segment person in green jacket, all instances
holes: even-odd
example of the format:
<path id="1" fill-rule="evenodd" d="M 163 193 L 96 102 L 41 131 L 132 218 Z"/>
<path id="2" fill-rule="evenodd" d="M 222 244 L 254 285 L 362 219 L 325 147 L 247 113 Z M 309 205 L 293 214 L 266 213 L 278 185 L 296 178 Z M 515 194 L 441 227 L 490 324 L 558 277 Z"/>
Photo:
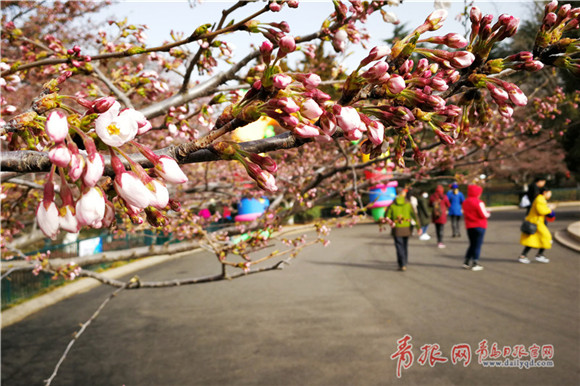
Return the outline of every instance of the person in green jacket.
<path id="1" fill-rule="evenodd" d="M 394 201 L 389 207 L 385 216 L 389 224 L 392 228 L 392 233 L 396 250 L 398 263 L 400 271 L 406 271 L 406 267 L 408 262 L 408 240 L 411 233 L 411 220 L 413 219 L 417 225 L 418 229 L 418 235 L 422 234 L 421 225 L 411 204 L 406 199 L 407 191 L 400 187 L 397 190 L 397 196 Z"/>

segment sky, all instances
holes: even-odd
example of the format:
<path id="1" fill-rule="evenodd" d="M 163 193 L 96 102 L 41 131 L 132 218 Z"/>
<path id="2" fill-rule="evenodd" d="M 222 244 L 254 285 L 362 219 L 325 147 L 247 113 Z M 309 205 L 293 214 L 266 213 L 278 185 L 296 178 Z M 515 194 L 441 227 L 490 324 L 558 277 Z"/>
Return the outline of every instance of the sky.
<path id="1" fill-rule="evenodd" d="M 129 23 L 147 25 L 148 45 L 158 45 L 169 39 L 169 31 L 184 32 L 187 37 L 199 25 L 216 22 L 220 20 L 222 10 L 235 2 L 207 0 L 199 2 L 193 7 L 186 1 L 122 1 L 107 8 L 101 16 L 106 18 L 112 16 L 116 19 L 128 18 Z M 281 12 L 262 15 L 258 19 L 264 22 L 285 20 L 290 24 L 292 35 L 299 36 L 316 31 L 324 20 L 333 10 L 332 1 L 302 1 L 297 9 L 283 8 Z M 409 30 L 421 24 L 434 9 L 434 1 L 406 0 L 397 7 L 385 7 L 385 9 L 396 13 L 402 23 L 408 22 Z M 495 1 L 474 1 L 484 14 L 489 13 L 496 15 L 507 13 L 524 19 L 530 16 L 530 1 Z M 392 36 L 393 26 L 384 22 L 378 12 L 370 17 L 366 27 L 371 36 L 371 40 L 368 44 L 368 50 L 377 45 L 383 44 L 383 40 Z M 262 36 L 245 32 L 237 32 L 224 38 L 238 50 L 233 59 L 242 58 L 246 53 L 250 43 L 258 45 L 265 40 Z M 454 18 L 463 11 L 466 2 L 462 1 L 450 1 L 449 14 L 444 26 L 432 35 L 443 35 L 450 32 L 465 33 L 465 27 Z M 353 68 L 368 52 L 360 47 L 351 47 L 347 51 L 353 54 L 344 58 L 344 65 L 348 68 Z M 233 14 L 234 19 L 240 20 L 263 6 L 264 2 L 259 1 L 241 8 Z"/>

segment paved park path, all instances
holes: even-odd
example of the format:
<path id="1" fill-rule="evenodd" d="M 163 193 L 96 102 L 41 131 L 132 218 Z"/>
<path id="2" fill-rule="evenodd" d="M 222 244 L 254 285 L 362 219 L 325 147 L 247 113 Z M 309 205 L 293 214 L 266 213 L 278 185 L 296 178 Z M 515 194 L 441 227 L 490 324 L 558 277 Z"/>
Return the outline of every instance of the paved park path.
<path id="1" fill-rule="evenodd" d="M 434 241 L 410 240 L 410 264 L 407 272 L 397 272 L 392 239 L 371 223 L 332 231 L 330 247 L 317 246 L 306 250 L 286 269 L 229 281 L 173 288 L 126 291 L 111 301 L 73 347 L 52 385 L 493 385 L 580 385 L 580 254 L 556 243 L 546 254 L 551 260 L 550 264 L 518 264 L 520 211 L 493 212 L 482 253 L 483 272 L 472 272 L 460 268 L 467 243 L 466 238 L 446 240 L 447 249 L 437 249 Z M 74 333 L 114 289 L 102 285 L 92 291 L 69 298 L 2 330 L 2 385 L 43 385 Z M 553 347 L 552 368 L 487 368 L 478 362 L 476 351 L 483 340 L 503 348 Z M 214 258 L 203 252 L 138 272 L 142 280 L 164 280 L 177 277 L 183 278 L 217 273 Z M 397 340 L 410 335 L 414 362 L 396 378 L 397 361 L 390 358 L 397 350 Z M 578 207 L 559 211 L 557 221 L 549 226 L 553 230 L 562 229 L 580 217 Z M 450 363 L 453 345 L 468 344 L 471 349 L 471 363 Z M 435 343 L 448 362 L 429 365 L 429 357 L 421 358 L 422 350 Z M 422 366 L 418 359 L 428 359 Z"/>

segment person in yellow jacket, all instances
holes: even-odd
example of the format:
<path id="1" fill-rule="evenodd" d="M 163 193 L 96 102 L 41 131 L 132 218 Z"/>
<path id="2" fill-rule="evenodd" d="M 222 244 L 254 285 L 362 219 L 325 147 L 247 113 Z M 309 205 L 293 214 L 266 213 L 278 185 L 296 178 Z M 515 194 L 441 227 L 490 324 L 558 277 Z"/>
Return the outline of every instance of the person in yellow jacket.
<path id="1" fill-rule="evenodd" d="M 546 217 L 553 217 L 553 213 L 552 206 L 547 203 L 551 196 L 551 191 L 546 188 L 541 188 L 539 193 L 533 202 L 530 210 L 525 219 L 530 222 L 537 225 L 537 231 L 533 234 L 521 233 L 520 243 L 524 248 L 518 260 L 520 263 L 529 264 L 531 260 L 527 257 L 527 253 L 533 248 L 538 250 L 535 260 L 542 263 L 549 263 L 550 260 L 543 255 L 544 251 L 551 248 L 552 244 L 552 236 L 546 224 Z"/>

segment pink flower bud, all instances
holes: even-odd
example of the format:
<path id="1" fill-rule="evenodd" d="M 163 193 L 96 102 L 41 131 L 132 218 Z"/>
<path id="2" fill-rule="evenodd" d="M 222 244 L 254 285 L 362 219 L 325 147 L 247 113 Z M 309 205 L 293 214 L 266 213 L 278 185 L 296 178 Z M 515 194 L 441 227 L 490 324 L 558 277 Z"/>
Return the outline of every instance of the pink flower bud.
<path id="1" fill-rule="evenodd" d="M 569 12 L 571 9 L 571 5 L 569 4 L 565 4 L 561 6 L 558 12 L 558 16 L 563 19 L 567 17 Z"/>
<path id="2" fill-rule="evenodd" d="M 298 118 L 292 115 L 282 115 L 277 118 L 280 119 L 280 124 L 281 124 L 287 128 L 293 128 L 297 125 L 298 125 L 300 121 L 299 122 Z"/>
<path id="3" fill-rule="evenodd" d="M 168 156 L 164 155 L 159 157 L 159 161 L 155 168 L 159 175 L 166 181 L 173 184 L 183 184 L 188 181 L 187 177 L 183 172 L 175 160 Z"/>
<path id="4" fill-rule="evenodd" d="M 441 142 L 447 144 L 451 145 L 455 144 L 455 140 L 450 136 L 446 134 L 440 130 L 435 128 L 432 129 L 439 138 Z"/>
<path id="5" fill-rule="evenodd" d="M 413 158 L 418 165 L 422 166 L 424 165 L 426 160 L 426 156 L 424 152 L 422 152 L 419 148 L 415 147 L 413 149 L 414 155 L 413 153 Z"/>
<path id="6" fill-rule="evenodd" d="M 323 131 L 326 135 L 331 136 L 336 132 L 337 127 L 335 118 L 333 114 L 332 113 L 324 112 L 322 116 L 320 118 L 320 125 Z"/>
<path id="7" fill-rule="evenodd" d="M 302 103 L 301 110 L 301 114 L 308 119 L 312 120 L 316 120 L 317 119 L 322 115 L 323 111 L 318 104 L 312 99 L 308 98 Z"/>
<path id="8" fill-rule="evenodd" d="M 271 99 L 268 101 L 268 105 L 278 108 L 284 111 L 285 113 L 290 114 L 294 113 L 300 110 L 300 107 L 295 103 L 293 99 L 286 97 L 281 97 L 283 98 Z"/>
<path id="9" fill-rule="evenodd" d="M 105 200 L 103 191 L 97 187 L 92 187 L 83 193 L 81 197 L 76 204 L 76 216 L 79 226 L 95 226 L 99 224 L 103 218 L 105 211 Z"/>
<path id="10" fill-rule="evenodd" d="M 115 175 L 114 186 L 118 194 L 130 205 L 143 209 L 150 205 L 153 198 L 151 192 L 135 174 L 136 173 L 124 171 Z"/>
<path id="11" fill-rule="evenodd" d="M 511 101 L 514 105 L 519 106 L 525 106 L 527 103 L 527 98 L 526 96 L 517 86 L 513 85 L 513 87 L 511 87 L 507 90 Z"/>
<path id="12" fill-rule="evenodd" d="M 446 45 L 452 48 L 456 48 L 458 49 L 463 48 L 468 45 L 468 42 L 464 37 L 459 34 L 455 33 L 450 33 L 444 36 L 445 42 Z"/>
<path id="13" fill-rule="evenodd" d="M 68 133 L 69 129 L 66 115 L 60 111 L 53 111 L 48 115 L 45 127 L 46 132 L 51 140 L 56 143 L 62 142 L 66 137 Z"/>
<path id="14" fill-rule="evenodd" d="M 269 64 L 271 60 L 271 54 L 273 50 L 273 44 L 269 41 L 265 41 L 261 44 L 260 49 L 261 54 L 263 61 L 267 64 Z"/>
<path id="15" fill-rule="evenodd" d="M 55 239 L 58 232 L 59 226 L 59 217 L 58 210 L 55 204 L 52 200 L 48 201 L 46 199 L 42 199 L 39 204 L 36 211 L 36 219 L 39 227 L 44 234 L 51 239 Z"/>
<path id="16" fill-rule="evenodd" d="M 547 14 L 546 14 L 543 20 L 543 24 L 548 27 L 550 27 L 554 25 L 555 24 L 557 19 L 557 15 L 555 13 L 551 12 Z"/>
<path id="17" fill-rule="evenodd" d="M 395 75 L 391 76 L 387 82 L 386 84 L 389 91 L 394 94 L 398 94 L 399 93 L 406 88 L 405 82 L 403 77 L 395 74 Z"/>
<path id="18" fill-rule="evenodd" d="M 288 0 L 287 4 L 289 8 L 297 8 L 299 5 L 299 0 Z"/>
<path id="19" fill-rule="evenodd" d="M 150 205 L 158 209 L 164 209 L 168 204 L 169 198 L 169 194 L 167 189 L 164 184 L 154 179 L 146 186 L 151 191 L 151 198 Z"/>
<path id="20" fill-rule="evenodd" d="M 497 104 L 502 104 L 508 101 L 509 97 L 508 93 L 504 90 L 499 88 L 488 82 L 487 81 L 486 86 L 490 92 L 490 94 L 495 101 L 499 103 Z"/>
<path id="21" fill-rule="evenodd" d="M 358 111 L 352 107 L 343 107 L 337 104 L 333 105 L 333 111 L 336 118 L 337 125 L 343 130 L 347 133 L 351 131 L 357 130 L 361 124 L 361 120 Z"/>
<path id="22" fill-rule="evenodd" d="M 321 82 L 321 77 L 316 74 L 311 73 L 307 74 L 296 74 L 295 76 L 296 80 L 297 80 L 302 83 L 307 90 L 311 90 L 316 88 Z"/>
<path id="23" fill-rule="evenodd" d="M 103 156 L 99 153 L 95 153 L 89 154 L 87 158 L 85 172 L 83 176 L 83 181 L 86 186 L 91 187 L 95 186 L 98 181 L 102 176 L 104 171 L 104 160 Z"/>
<path id="24" fill-rule="evenodd" d="M 289 76 L 285 74 L 276 74 L 273 78 L 273 86 L 279 89 L 283 89 L 287 87 L 288 85 L 292 83 L 292 78 Z"/>
<path id="25" fill-rule="evenodd" d="M 355 130 L 347 132 L 345 132 L 345 138 L 348 140 L 352 141 L 356 141 L 360 140 L 363 136 L 363 132 L 358 129 L 355 129 Z"/>
<path id="26" fill-rule="evenodd" d="M 367 135 L 368 135 L 370 141 L 376 146 L 381 145 L 384 139 L 384 126 L 382 123 L 373 120 L 368 124 L 367 125 L 368 131 Z"/>
<path id="27" fill-rule="evenodd" d="M 72 153 L 70 164 L 69 167 L 69 176 L 73 182 L 77 181 L 83 174 L 86 163 L 84 158 L 81 154 L 77 153 Z"/>
<path id="28" fill-rule="evenodd" d="M 481 21 L 482 17 L 482 13 L 480 9 L 477 7 L 475 6 L 470 9 L 470 19 L 472 23 L 478 23 Z"/>
<path id="29" fill-rule="evenodd" d="M 107 111 L 116 103 L 116 99 L 113 97 L 105 97 L 95 100 L 92 107 L 95 112 L 99 114 L 105 113 Z"/>
<path id="30" fill-rule="evenodd" d="M 279 49 L 278 56 L 281 57 L 286 55 L 291 52 L 295 51 L 296 47 L 295 39 L 293 36 L 289 35 L 283 35 L 285 36 L 281 38 L 279 42 Z M 281 56 L 280 51 L 283 55 Z"/>
<path id="31" fill-rule="evenodd" d="M 389 68 L 389 65 L 385 62 L 384 61 L 380 61 L 374 65 L 362 74 L 362 78 L 363 77 L 372 81 L 380 79 L 382 76 L 386 74 Z"/>
<path id="32" fill-rule="evenodd" d="M 267 171 L 272 174 L 276 173 L 277 169 L 277 165 L 276 163 L 271 157 L 267 156 L 262 156 L 258 154 L 252 153 L 249 154 L 249 159 L 254 163 L 260 166 L 262 169 Z"/>
<path id="33" fill-rule="evenodd" d="M 475 58 L 475 57 L 471 52 L 467 51 L 460 51 L 454 53 L 450 61 L 450 64 L 455 68 L 464 68 L 468 67 L 474 62 Z"/>
<path id="34" fill-rule="evenodd" d="M 433 31 L 438 29 L 441 28 L 448 14 L 447 10 L 443 9 L 439 9 L 433 12 L 426 18 L 425 23 L 428 23 L 430 26 L 430 31 Z"/>
<path id="35" fill-rule="evenodd" d="M 504 105 L 500 106 L 498 111 L 501 113 L 499 114 L 506 118 L 511 118 L 513 114 L 513 109 L 511 106 L 507 105 Z"/>
<path id="36" fill-rule="evenodd" d="M 67 232 L 74 233 L 78 232 L 80 227 L 79 226 L 78 221 L 75 215 L 73 206 L 67 205 L 60 208 L 59 219 L 59 224 L 60 228 Z"/>
<path id="37" fill-rule="evenodd" d="M 281 9 L 281 5 L 277 3 L 273 2 L 271 2 L 270 4 L 269 2 L 269 7 L 270 11 L 275 12 L 279 12 Z"/>
<path id="38" fill-rule="evenodd" d="M 59 143 L 59 144 L 55 146 L 49 151 L 48 155 L 51 162 L 56 165 L 60 167 L 66 168 L 69 164 L 71 160 L 71 154 L 69 150 L 63 143 Z"/>
<path id="39" fill-rule="evenodd" d="M 533 72 L 538 71 L 544 68 L 544 64 L 542 62 L 535 60 L 534 61 L 530 61 L 525 63 L 523 67 L 527 71 Z"/>
<path id="40" fill-rule="evenodd" d="M 432 88 L 438 91 L 444 91 L 448 89 L 448 84 L 442 78 L 436 77 L 434 78 L 432 78 L 430 84 Z"/>
<path id="41" fill-rule="evenodd" d="M 546 14 L 550 12 L 554 12 L 556 10 L 558 5 L 558 1 L 556 0 L 552 0 L 552 1 L 547 4 L 546 4 L 545 8 L 545 12 Z"/>
<path id="42" fill-rule="evenodd" d="M 311 138 L 320 135 L 318 128 L 318 127 L 308 124 L 300 123 L 293 129 L 293 133 L 303 138 Z"/>
<path id="43" fill-rule="evenodd" d="M 273 193 L 277 191 L 278 189 L 276 185 L 276 181 L 273 175 L 263 170 L 257 165 L 253 163 L 249 163 L 246 165 L 246 169 L 250 177 L 255 180 L 260 188 Z"/>
<path id="44" fill-rule="evenodd" d="M 373 61 L 379 60 L 383 58 L 391 53 L 391 50 L 389 46 L 383 45 L 381 46 L 377 46 L 372 49 L 367 57 L 361 61 L 361 66 L 364 66 Z"/>
<path id="45" fill-rule="evenodd" d="M 331 100 L 331 96 L 323 92 L 318 89 L 313 89 L 308 91 L 303 94 L 305 97 L 309 97 L 313 99 L 318 103 L 320 104 L 324 104 L 324 102 Z"/>

